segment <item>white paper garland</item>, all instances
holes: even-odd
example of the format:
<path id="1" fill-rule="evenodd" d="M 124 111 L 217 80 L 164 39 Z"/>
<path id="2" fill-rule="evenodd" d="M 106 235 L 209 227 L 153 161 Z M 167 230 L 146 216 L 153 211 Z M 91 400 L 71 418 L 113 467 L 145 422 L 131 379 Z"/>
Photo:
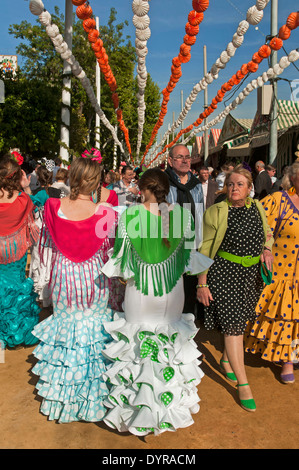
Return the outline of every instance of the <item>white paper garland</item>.
<path id="1" fill-rule="evenodd" d="M 287 55 L 289 56 L 284 56 L 280 59 L 279 63 L 275 64 L 273 68 L 270 68 L 256 79 L 253 79 L 225 109 L 217 116 L 212 120 L 206 124 L 195 129 L 182 141 L 182 144 L 185 145 L 197 134 L 213 127 L 225 118 L 231 111 L 241 104 L 248 95 L 254 90 L 262 86 L 269 80 L 276 77 L 279 74 L 292 63 L 299 60 L 299 53 L 297 50 L 293 50 Z M 285 67 L 283 69 L 280 64 L 281 64 Z M 278 72 L 277 74 L 275 70 Z"/>
<path id="2" fill-rule="evenodd" d="M 80 65 L 73 55 L 67 44 L 60 33 L 58 26 L 51 22 L 51 14 L 44 9 L 43 1 L 39 0 L 30 0 L 29 9 L 34 15 L 38 15 L 41 23 L 46 27 L 46 31 L 50 38 L 56 50 L 61 56 L 65 60 L 70 64 L 73 73 L 80 81 L 93 107 L 103 123 L 110 131 L 116 144 L 119 146 L 121 152 L 124 153 L 123 147 L 118 139 L 114 128 L 109 121 L 100 107 L 90 81 Z"/>
<path id="3" fill-rule="evenodd" d="M 138 88 L 137 97 L 138 105 L 137 109 L 138 123 L 137 146 L 136 151 L 136 160 L 138 160 L 139 156 L 145 119 L 145 113 L 146 107 L 144 97 L 145 89 L 147 81 L 147 71 L 145 63 L 145 59 L 148 53 L 147 42 L 151 34 L 149 26 L 150 24 L 150 19 L 148 15 L 149 9 L 149 2 L 146 0 L 133 0 L 132 5 L 132 9 L 134 14 L 132 22 L 136 29 L 136 37 L 135 42 L 137 58 L 137 80 Z"/>
<path id="4" fill-rule="evenodd" d="M 247 10 L 246 20 L 242 20 L 239 24 L 236 32 L 233 36 L 232 41 L 228 43 L 226 50 L 223 51 L 212 66 L 209 73 L 204 77 L 194 86 L 189 98 L 192 105 L 196 99 L 198 93 L 206 88 L 207 84 L 206 79 L 208 75 L 212 77 L 212 81 L 209 81 L 209 83 L 218 78 L 219 71 L 225 68 L 227 64 L 233 55 L 233 47 L 238 48 L 242 45 L 244 38 L 250 24 L 257 24 L 263 18 L 263 9 L 266 7 L 270 0 L 257 0 L 258 6 L 254 5 Z M 162 147 L 168 136 L 174 132 L 181 124 L 184 120 L 186 115 L 186 108 L 184 107 L 175 123 L 167 130 L 162 138 L 161 142 L 156 144 L 151 153 L 151 157 L 155 153 L 159 147 Z"/>

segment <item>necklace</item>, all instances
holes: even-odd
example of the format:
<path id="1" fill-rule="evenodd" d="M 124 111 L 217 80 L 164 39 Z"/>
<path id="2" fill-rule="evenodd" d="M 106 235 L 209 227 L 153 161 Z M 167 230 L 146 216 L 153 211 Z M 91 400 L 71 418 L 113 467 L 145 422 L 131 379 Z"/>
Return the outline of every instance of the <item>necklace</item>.
<path id="1" fill-rule="evenodd" d="M 84 201 L 90 201 L 90 198 L 86 199 L 87 198 L 80 198 L 79 196 L 76 198 Z"/>

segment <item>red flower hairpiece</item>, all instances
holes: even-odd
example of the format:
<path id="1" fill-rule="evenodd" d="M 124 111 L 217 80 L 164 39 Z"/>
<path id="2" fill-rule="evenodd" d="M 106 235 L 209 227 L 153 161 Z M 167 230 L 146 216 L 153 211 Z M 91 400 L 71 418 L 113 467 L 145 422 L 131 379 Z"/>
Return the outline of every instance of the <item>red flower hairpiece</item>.
<path id="1" fill-rule="evenodd" d="M 82 157 L 85 158 L 91 158 L 91 160 L 95 160 L 96 161 L 100 164 L 102 161 L 102 157 L 100 151 L 94 148 L 92 148 L 90 152 L 87 150 L 86 150 L 82 153 Z"/>
<path id="2" fill-rule="evenodd" d="M 18 165 L 20 165 L 21 166 L 24 161 L 24 158 L 16 151 L 11 151 L 10 154 L 11 152 L 12 159 L 18 163 Z"/>

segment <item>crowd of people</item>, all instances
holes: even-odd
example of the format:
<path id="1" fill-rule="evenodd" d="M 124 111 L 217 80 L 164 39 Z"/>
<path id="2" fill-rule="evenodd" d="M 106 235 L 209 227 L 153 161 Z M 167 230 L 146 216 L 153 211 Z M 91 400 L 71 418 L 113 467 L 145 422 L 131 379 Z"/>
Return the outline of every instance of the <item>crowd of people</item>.
<path id="1" fill-rule="evenodd" d="M 280 179 L 275 178 L 276 168 L 259 160 L 252 171 L 248 164 L 227 162 L 218 169 L 202 165 L 197 170 L 191 169 L 191 157 L 186 145 L 178 144 L 170 148 L 167 164 L 153 168 L 135 168 L 122 161 L 117 172 L 103 167 L 90 151 L 73 160 L 67 170 L 58 160 L 32 161 L 30 171 L 22 170 L 22 159 L 15 151 L 0 158 L 0 348 L 34 347 L 36 363 L 31 371 L 38 377 L 36 388 L 42 398 L 41 412 L 51 420 L 66 423 L 73 421 L 103 422 L 120 432 L 128 431 L 136 435 L 158 434 L 190 426 L 199 408 L 198 386 L 204 374 L 201 369 L 201 354 L 194 339 L 198 332 L 197 321 L 203 320 L 203 328 L 219 330 L 223 337 L 223 353 L 219 366 L 226 379 L 236 386 L 240 405 L 248 412 L 256 411 L 254 396 L 247 378 L 244 356 L 245 352 L 257 354 L 281 368 L 280 380 L 288 385 L 295 381 L 294 367 L 299 357 L 299 242 L 299 160 L 284 168 Z M 41 322 L 40 313 L 43 307 L 50 307 L 51 314 Z"/>

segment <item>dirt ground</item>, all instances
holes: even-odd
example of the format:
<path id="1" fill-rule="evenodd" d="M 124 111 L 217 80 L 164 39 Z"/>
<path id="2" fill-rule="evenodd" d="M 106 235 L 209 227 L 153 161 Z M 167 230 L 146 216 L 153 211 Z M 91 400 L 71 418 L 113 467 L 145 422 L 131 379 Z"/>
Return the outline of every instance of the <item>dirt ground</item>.
<path id="1" fill-rule="evenodd" d="M 299 447 L 298 434 L 299 412 L 298 402 L 299 382 L 299 370 L 295 372 L 297 382 L 292 385 L 283 385 L 279 379 L 280 369 L 253 355 L 246 353 L 245 358 L 248 376 L 257 406 L 256 413 L 246 412 L 240 407 L 235 387 L 226 380 L 219 370 L 219 363 L 222 347 L 222 336 L 216 332 L 207 332 L 198 321 L 200 329 L 196 339 L 200 350 L 205 356 L 202 366 L 205 375 L 198 387 L 199 395 L 201 399 L 200 410 L 194 417 L 194 424 L 188 428 L 172 432 L 165 432 L 157 437 L 151 435 L 141 438 L 125 433 L 121 434 L 112 430 L 102 423 L 89 423 L 81 422 L 62 424 L 50 421 L 39 412 L 40 400 L 35 391 L 35 385 L 38 379 L 30 371 L 36 360 L 32 354 L 34 347 L 17 350 L 6 350 L 4 360 L 0 365 L 0 449 L 105 449 L 114 450 L 125 449 L 149 451 L 153 450 L 196 449 L 295 449 Z M 48 313 L 44 310 L 44 318 Z"/>

